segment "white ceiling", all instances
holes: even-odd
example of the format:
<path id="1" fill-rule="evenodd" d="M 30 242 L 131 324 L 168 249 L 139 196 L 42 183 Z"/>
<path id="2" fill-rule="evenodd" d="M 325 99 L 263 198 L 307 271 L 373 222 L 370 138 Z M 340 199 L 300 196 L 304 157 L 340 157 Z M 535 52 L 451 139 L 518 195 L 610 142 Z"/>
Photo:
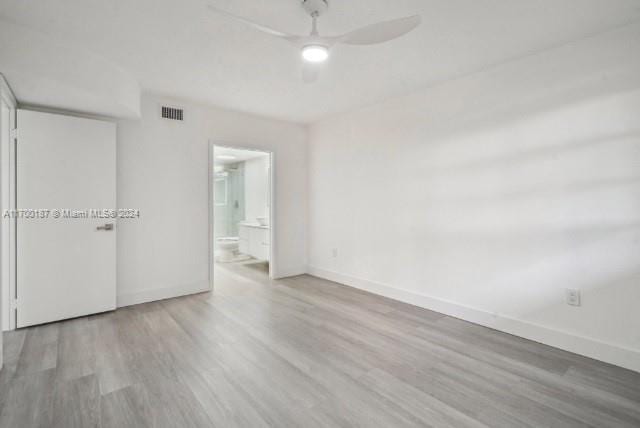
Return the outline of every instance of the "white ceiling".
<path id="1" fill-rule="evenodd" d="M 398 40 L 372 47 L 342 46 L 335 50 L 319 82 L 310 86 L 300 81 L 300 53 L 284 42 L 207 12 L 205 0 L 137 0 L 119 1 L 89 0 L 50 0 L 36 3 L 23 0 L 0 0 L 0 18 L 41 32 L 53 40 L 90 51 L 132 74 L 143 90 L 195 100 L 233 109 L 302 122 L 311 122 L 328 115 L 345 111 L 485 68 L 491 65 L 574 40 L 640 19 L 640 0 L 333 0 L 328 14 L 320 19 L 320 31 L 324 34 L 342 33 L 373 22 L 420 13 L 424 23 L 416 31 Z M 286 32 L 307 33 L 311 23 L 297 0 L 209 0 L 216 6 Z M 7 77 L 19 99 L 38 104 L 38 86 L 29 84 L 28 79 L 17 79 L 18 70 L 14 70 L 14 84 L 10 73 Z M 0 55 L 0 73 L 4 67 Z"/>
<path id="2" fill-rule="evenodd" d="M 135 118 L 140 116 L 141 91 L 138 81 L 127 71 L 108 60 L 85 49 L 62 43 L 58 43 L 46 35 L 23 26 L 0 20 L 0 71 L 8 80 L 20 103 L 109 116 Z"/>

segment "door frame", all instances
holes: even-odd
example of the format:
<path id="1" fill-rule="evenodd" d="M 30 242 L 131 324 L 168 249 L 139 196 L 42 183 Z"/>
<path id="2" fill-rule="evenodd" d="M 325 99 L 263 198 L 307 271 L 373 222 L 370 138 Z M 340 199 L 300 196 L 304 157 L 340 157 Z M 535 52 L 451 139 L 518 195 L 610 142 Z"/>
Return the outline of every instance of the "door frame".
<path id="1" fill-rule="evenodd" d="M 277 270 L 277 256 L 276 252 L 277 244 L 276 240 L 277 218 L 277 213 L 276 206 L 278 198 L 276 190 L 276 160 L 275 153 L 271 150 L 239 144 L 209 140 L 209 166 L 207 175 L 209 192 L 209 287 L 212 292 L 214 289 L 214 269 L 215 265 L 214 256 L 215 249 L 214 226 L 214 194 L 215 188 L 213 180 L 214 175 L 215 153 L 215 147 L 249 151 L 264 153 L 269 155 L 269 231 L 270 235 L 269 250 L 269 279 L 275 279 Z"/>
<path id="2" fill-rule="evenodd" d="M 0 219 L 0 226 L 5 233 L 0 233 L 1 240 L 0 252 L 0 330 L 14 330 L 16 325 L 16 313 L 15 309 L 16 293 L 16 218 L 5 218 L 3 215 Z M 10 147 L 0 147 L 0 152 L 7 156 L 0 156 L 0 212 L 15 209 L 16 205 L 16 188 L 15 175 L 16 171 L 17 109 L 18 105 L 16 99 L 3 75 L 0 72 L 0 100 L 9 107 L 9 138 L 7 142 Z M 0 144 L 6 143 L 0 137 Z"/>

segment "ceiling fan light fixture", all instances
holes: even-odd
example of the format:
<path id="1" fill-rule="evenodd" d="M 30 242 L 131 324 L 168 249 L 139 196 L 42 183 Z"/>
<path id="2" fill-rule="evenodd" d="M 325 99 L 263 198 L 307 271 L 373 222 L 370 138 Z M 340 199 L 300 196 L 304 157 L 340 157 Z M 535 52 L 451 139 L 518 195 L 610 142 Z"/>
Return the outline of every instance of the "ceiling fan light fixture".
<path id="1" fill-rule="evenodd" d="M 270 36 L 285 40 L 294 45 L 300 53 L 305 63 L 302 69 L 302 78 L 305 83 L 315 82 L 322 67 L 316 65 L 327 61 L 334 46 L 345 45 L 363 46 L 381 44 L 399 38 L 410 32 L 420 25 L 422 19 L 420 15 L 416 15 L 384 21 L 362 27 L 343 34 L 330 37 L 320 35 L 318 28 L 318 19 L 328 11 L 331 0 L 298 0 L 312 19 L 311 33 L 307 35 L 299 35 L 286 33 L 233 14 L 209 4 L 208 8 L 213 12 L 231 19 Z"/>
<path id="2" fill-rule="evenodd" d="M 306 45 L 302 50 L 302 56 L 305 61 L 312 63 L 319 63 L 323 62 L 327 60 L 329 56 L 329 50 L 326 46 L 318 45 Z"/>

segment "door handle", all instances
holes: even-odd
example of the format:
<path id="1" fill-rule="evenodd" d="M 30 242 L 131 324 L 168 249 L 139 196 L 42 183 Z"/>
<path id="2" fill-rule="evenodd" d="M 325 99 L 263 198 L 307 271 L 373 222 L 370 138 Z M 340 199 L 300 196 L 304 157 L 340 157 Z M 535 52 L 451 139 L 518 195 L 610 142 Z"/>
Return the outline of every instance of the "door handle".
<path id="1" fill-rule="evenodd" d="M 107 223 L 105 224 L 97 227 L 97 230 L 100 231 L 112 231 L 114 228 L 114 224 L 112 223 Z"/>

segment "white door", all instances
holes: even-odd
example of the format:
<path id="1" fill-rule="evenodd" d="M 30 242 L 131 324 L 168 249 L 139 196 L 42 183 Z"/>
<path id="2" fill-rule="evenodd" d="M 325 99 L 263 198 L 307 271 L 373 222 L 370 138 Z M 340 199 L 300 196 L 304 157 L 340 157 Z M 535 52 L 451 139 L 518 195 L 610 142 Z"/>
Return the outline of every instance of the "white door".
<path id="1" fill-rule="evenodd" d="M 46 210 L 35 215 L 40 218 L 17 218 L 17 328 L 116 309 L 116 244 L 115 219 L 96 218 L 90 210 L 116 209 L 116 127 L 114 123 L 33 111 L 18 110 L 17 175 L 17 214 L 33 217 L 27 210 Z M 107 231 L 103 226 L 108 223 L 115 227 Z"/>

